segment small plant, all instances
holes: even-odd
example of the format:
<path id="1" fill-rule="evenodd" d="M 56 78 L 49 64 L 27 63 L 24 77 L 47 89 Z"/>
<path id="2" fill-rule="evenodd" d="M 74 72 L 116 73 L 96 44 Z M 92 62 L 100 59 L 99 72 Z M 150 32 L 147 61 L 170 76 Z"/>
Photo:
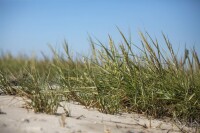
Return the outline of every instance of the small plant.
<path id="1" fill-rule="evenodd" d="M 61 116 L 59 120 L 60 125 L 61 127 L 65 127 L 67 123 L 66 122 L 66 114 L 64 113 L 62 114 L 61 115 Z"/>
<path id="2" fill-rule="evenodd" d="M 21 92 L 22 92 L 21 95 L 26 97 L 31 100 L 26 102 L 27 107 L 33 108 L 34 111 L 37 112 L 45 113 L 50 114 L 54 114 L 56 113 L 59 106 L 60 106 L 60 102 L 64 99 L 64 95 L 59 91 L 61 90 L 53 90 L 51 86 L 48 84 L 48 80 L 49 79 L 44 79 L 45 77 L 40 77 L 39 73 L 34 69 L 35 70 L 30 70 L 30 73 L 27 69 L 28 73 L 28 75 L 26 79 L 21 84 L 22 87 Z M 48 78 L 48 75 L 47 77 Z"/>

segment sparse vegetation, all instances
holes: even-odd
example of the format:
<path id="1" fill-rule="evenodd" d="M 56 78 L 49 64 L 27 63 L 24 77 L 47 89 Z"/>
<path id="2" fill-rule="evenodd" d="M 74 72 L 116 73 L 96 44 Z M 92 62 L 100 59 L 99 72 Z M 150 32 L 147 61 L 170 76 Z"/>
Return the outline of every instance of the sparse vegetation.
<path id="1" fill-rule="evenodd" d="M 39 60 L 22 56 L 14 57 L 10 54 L 2 54 L 0 58 L 0 88 L 5 94 L 18 95 L 28 98 L 27 105 L 35 110 L 35 112 L 44 112 L 50 114 L 55 113 L 62 100 L 73 100 L 78 102 L 88 108 L 96 108 L 105 113 L 113 114 L 121 112 L 134 112 L 143 113 L 157 118 L 161 118 L 167 116 L 188 124 L 196 123 L 200 124 L 200 61 L 195 49 L 189 51 L 186 48 L 183 57 L 178 57 L 175 53 L 171 44 L 163 33 L 163 37 L 168 50 L 165 51 L 170 55 L 165 55 L 157 40 L 153 40 L 149 34 L 140 33 L 141 39 L 141 48 L 127 40 L 123 33 L 119 30 L 124 42 L 119 45 L 115 45 L 111 37 L 109 35 L 109 47 L 99 41 L 95 41 L 90 37 L 90 41 L 92 53 L 90 57 L 83 57 L 83 59 L 78 58 L 74 59 L 70 53 L 68 48 L 68 44 L 64 42 L 65 57 L 61 56 L 56 50 L 50 47 L 54 55 L 53 59 L 48 59 L 46 56 L 44 60 Z M 133 48 L 141 52 L 139 53 L 133 53 Z"/>

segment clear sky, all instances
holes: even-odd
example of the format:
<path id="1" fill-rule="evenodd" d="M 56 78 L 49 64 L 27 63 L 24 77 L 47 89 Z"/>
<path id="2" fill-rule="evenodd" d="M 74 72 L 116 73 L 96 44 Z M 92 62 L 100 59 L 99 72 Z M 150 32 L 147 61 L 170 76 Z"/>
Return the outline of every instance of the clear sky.
<path id="1" fill-rule="evenodd" d="M 34 52 L 39 55 L 41 50 L 42 51 L 49 55 L 50 51 L 47 44 L 51 44 L 55 49 L 60 49 L 65 38 L 69 44 L 72 51 L 87 54 L 89 50 L 88 34 L 97 38 L 104 43 L 106 43 L 108 39 L 108 33 L 112 36 L 116 43 L 122 40 L 116 27 L 117 26 L 128 36 L 131 31 L 133 43 L 140 45 L 138 34 L 139 31 L 148 31 L 153 38 L 157 37 L 157 39 L 163 44 L 163 39 L 161 33 L 164 32 L 170 40 L 176 50 L 186 47 L 190 48 L 194 45 L 200 56 L 200 0 L 0 0 L 0 50 L 5 51 L 3 52 L 9 51 L 14 54 L 21 52 L 28 54 Z"/>

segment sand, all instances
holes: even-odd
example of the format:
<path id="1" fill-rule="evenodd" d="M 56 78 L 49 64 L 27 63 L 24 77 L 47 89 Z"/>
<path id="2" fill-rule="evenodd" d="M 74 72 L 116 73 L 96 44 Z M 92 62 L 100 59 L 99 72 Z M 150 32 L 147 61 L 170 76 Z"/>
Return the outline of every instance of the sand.
<path id="1" fill-rule="evenodd" d="M 164 120 L 155 119 L 151 119 L 151 120 L 140 114 L 130 114 L 124 113 L 117 115 L 113 115 L 105 114 L 101 113 L 95 109 L 87 109 L 83 106 L 79 105 L 78 103 L 72 102 L 65 102 L 61 103 L 70 111 L 70 116 L 66 117 L 63 112 L 63 108 L 59 107 L 56 115 L 49 115 L 41 113 L 34 113 L 33 110 L 23 108 L 24 102 L 22 98 L 18 97 L 3 95 L 5 96 L 0 96 L 0 133 L 150 133 L 164 133 L 181 132 L 179 128 L 168 119 Z M 192 132 L 192 129 L 184 127 L 185 130 Z"/>

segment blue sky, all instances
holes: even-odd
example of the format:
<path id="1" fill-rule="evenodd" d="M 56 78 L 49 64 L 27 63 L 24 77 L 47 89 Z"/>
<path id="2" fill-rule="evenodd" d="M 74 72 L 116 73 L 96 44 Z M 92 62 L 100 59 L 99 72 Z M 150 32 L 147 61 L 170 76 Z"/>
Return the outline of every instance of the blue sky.
<path id="1" fill-rule="evenodd" d="M 89 54 L 89 49 L 88 34 L 97 38 L 104 43 L 107 43 L 108 39 L 108 33 L 112 36 L 116 43 L 121 41 L 122 39 L 116 27 L 117 26 L 128 36 L 131 31 L 132 41 L 140 46 L 140 42 L 138 34 L 139 31 L 148 31 L 153 38 L 157 37 L 162 46 L 163 40 L 161 32 L 164 32 L 170 40 L 176 51 L 180 48 L 180 52 L 185 46 L 188 48 L 195 47 L 200 56 L 200 0 L 121 0 L 0 0 L 0 50 L 5 51 L 3 52 L 9 51 L 15 55 L 20 52 L 28 54 L 35 53 L 39 55 L 41 50 L 48 55 L 50 55 L 50 51 L 47 44 L 51 44 L 55 48 L 61 50 L 64 39 L 66 39 L 70 47 L 74 54 L 79 53 Z"/>

